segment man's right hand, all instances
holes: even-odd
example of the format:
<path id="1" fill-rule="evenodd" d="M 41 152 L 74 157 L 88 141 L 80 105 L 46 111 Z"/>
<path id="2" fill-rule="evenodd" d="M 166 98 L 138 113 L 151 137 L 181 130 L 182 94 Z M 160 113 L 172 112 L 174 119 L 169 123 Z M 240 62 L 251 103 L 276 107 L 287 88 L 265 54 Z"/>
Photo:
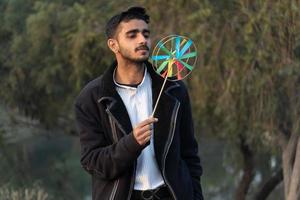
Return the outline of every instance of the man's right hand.
<path id="1" fill-rule="evenodd" d="M 136 140 L 139 144 L 143 146 L 144 145 L 150 140 L 153 127 L 153 123 L 157 122 L 158 120 L 157 118 L 151 117 L 143 121 L 136 125 L 136 126 L 133 130 L 133 134 Z"/>

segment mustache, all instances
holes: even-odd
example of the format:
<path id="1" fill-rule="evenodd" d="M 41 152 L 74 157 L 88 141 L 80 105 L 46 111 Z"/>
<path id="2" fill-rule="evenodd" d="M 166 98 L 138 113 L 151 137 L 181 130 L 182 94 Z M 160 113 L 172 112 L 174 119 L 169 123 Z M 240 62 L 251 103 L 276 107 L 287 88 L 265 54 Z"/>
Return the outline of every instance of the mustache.
<path id="1" fill-rule="evenodd" d="M 143 45 L 138 47 L 134 50 L 136 51 L 141 50 L 148 50 L 149 52 L 149 47 L 145 45 Z"/>

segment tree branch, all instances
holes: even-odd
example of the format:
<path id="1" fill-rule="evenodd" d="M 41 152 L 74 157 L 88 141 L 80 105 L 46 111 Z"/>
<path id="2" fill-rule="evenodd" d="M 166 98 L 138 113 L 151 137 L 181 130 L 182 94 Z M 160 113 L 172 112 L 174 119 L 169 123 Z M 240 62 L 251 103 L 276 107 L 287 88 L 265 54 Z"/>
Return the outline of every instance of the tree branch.
<path id="1" fill-rule="evenodd" d="M 244 200 L 246 199 L 246 195 L 253 179 L 254 173 L 253 174 L 254 164 L 253 153 L 250 148 L 248 144 L 247 145 L 244 137 L 240 135 L 240 149 L 243 156 L 243 166 L 244 164 L 243 171 L 243 175 L 239 185 L 236 192 L 235 199 L 238 200 Z"/>
<path id="2" fill-rule="evenodd" d="M 299 189 L 300 183 L 300 137 L 298 137 L 297 144 L 297 148 L 295 156 L 295 160 L 293 165 L 291 178 L 290 181 L 290 186 L 287 200 L 298 200 L 299 198 L 299 196 L 298 196 L 300 188 Z"/>
<path id="3" fill-rule="evenodd" d="M 294 132 L 291 136 L 289 140 L 288 144 L 285 149 L 283 149 L 282 157 L 283 163 L 283 167 L 284 183 L 285 197 L 288 197 L 291 179 L 292 173 L 293 168 L 292 168 L 295 158 L 296 149 L 299 136 L 298 134 Z"/>
<path id="4" fill-rule="evenodd" d="M 264 184 L 258 193 L 256 194 L 255 199 L 256 200 L 266 200 L 270 193 L 275 189 L 278 184 L 282 182 L 283 178 L 283 171 L 281 167 L 277 172 L 270 177 Z"/>

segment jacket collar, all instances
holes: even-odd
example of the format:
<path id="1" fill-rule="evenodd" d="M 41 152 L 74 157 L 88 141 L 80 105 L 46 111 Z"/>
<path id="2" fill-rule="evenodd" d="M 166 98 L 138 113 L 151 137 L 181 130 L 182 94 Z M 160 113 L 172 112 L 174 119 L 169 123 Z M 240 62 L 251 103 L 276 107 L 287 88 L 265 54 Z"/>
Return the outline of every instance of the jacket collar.
<path id="1" fill-rule="evenodd" d="M 106 111 L 113 115 L 113 116 L 116 121 L 116 123 L 124 134 L 129 134 L 132 130 L 130 119 L 125 106 L 120 96 L 115 88 L 115 84 L 113 80 L 113 73 L 117 65 L 115 60 L 112 65 L 106 70 L 102 77 L 101 87 L 102 87 L 99 93 L 98 103 L 106 104 Z M 165 117 L 171 117 L 173 111 L 173 107 L 175 106 L 177 100 L 171 95 L 170 91 L 179 86 L 179 84 L 175 82 L 167 81 L 159 103 L 157 109 L 157 111 L 155 115 L 158 119 L 162 118 L 169 119 Z M 152 88 L 153 108 L 158 96 L 164 80 L 153 70 L 152 66 L 149 62 L 145 62 L 148 71 L 151 77 L 152 81 Z M 160 111 L 163 110 L 163 112 Z"/>

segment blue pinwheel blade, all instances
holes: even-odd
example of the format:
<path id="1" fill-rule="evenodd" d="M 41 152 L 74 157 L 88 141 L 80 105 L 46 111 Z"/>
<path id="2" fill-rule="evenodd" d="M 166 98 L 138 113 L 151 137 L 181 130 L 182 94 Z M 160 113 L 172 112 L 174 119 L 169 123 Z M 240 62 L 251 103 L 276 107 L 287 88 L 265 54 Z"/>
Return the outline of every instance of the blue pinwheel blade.
<path id="1" fill-rule="evenodd" d="M 188 41 L 183 47 L 180 52 L 178 57 L 175 57 L 180 59 L 181 56 L 189 49 L 192 44 L 192 40 L 190 38 Z"/>
<path id="2" fill-rule="evenodd" d="M 167 59 L 171 58 L 170 57 L 169 55 L 160 55 L 156 56 L 152 56 L 151 59 L 155 61 Z"/>
<path id="3" fill-rule="evenodd" d="M 175 47 L 176 55 L 175 55 L 177 59 L 179 57 L 180 53 L 180 37 L 177 36 L 175 39 Z"/>

